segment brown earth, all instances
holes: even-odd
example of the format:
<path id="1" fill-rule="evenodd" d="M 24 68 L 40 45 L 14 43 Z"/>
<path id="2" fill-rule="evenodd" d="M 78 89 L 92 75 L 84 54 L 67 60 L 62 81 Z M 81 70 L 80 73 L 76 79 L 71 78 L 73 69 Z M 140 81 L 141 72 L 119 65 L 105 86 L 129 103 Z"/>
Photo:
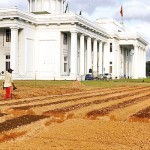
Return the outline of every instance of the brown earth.
<path id="1" fill-rule="evenodd" d="M 79 82 L 74 82 L 73 84 L 61 87 L 38 88 L 26 87 L 18 87 L 18 89 L 13 92 L 13 98 L 10 100 L 3 100 L 5 90 L 0 90 L 1 95 L 0 108 L 0 150 L 74 150 L 150 150 L 150 87 L 148 86 L 120 87 L 108 89 L 92 88 L 85 87 Z"/>

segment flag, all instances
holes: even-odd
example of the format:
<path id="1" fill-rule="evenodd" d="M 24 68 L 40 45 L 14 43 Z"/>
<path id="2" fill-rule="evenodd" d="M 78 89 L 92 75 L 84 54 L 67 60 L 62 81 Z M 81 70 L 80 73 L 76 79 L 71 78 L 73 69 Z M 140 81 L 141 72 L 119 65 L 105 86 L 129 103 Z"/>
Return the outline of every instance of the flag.
<path id="1" fill-rule="evenodd" d="M 79 15 L 82 15 L 82 9 L 79 13 Z"/>
<path id="2" fill-rule="evenodd" d="M 121 5 L 120 14 L 122 18 L 123 16 L 123 7 Z"/>
<path id="3" fill-rule="evenodd" d="M 68 2 L 66 6 L 65 12 L 66 14 L 68 7 Z"/>

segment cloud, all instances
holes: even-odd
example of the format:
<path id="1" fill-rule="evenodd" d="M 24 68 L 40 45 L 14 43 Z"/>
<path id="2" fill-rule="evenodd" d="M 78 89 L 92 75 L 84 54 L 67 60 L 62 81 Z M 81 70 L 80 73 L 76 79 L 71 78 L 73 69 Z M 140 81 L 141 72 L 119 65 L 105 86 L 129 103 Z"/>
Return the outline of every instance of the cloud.
<path id="1" fill-rule="evenodd" d="M 23 10 L 27 10 L 27 3 L 28 5 L 27 0 L 22 1 L 24 0 L 0 0 L 0 8 L 4 8 L 17 7 Z"/>
<path id="2" fill-rule="evenodd" d="M 104 0 L 106 1 L 102 0 L 86 0 L 86 3 L 85 0 L 72 0 L 69 2 L 71 10 L 76 12 L 82 10 L 86 13 L 90 15 L 94 13 L 97 8 L 101 8 L 109 6 L 108 7 L 111 5 L 115 5 L 115 3 L 116 5 L 115 0 Z"/>
<path id="3" fill-rule="evenodd" d="M 128 1 L 124 2 L 123 7 L 123 17 L 125 21 L 128 20 L 126 21 L 133 20 L 138 20 L 148 22 L 150 22 L 150 6 L 149 8 L 150 4 L 150 1 L 141 0 L 143 1 L 135 0 L 131 0 L 133 1 L 126 0 Z M 121 16 L 117 14 L 120 14 L 118 13 L 120 9 L 120 7 L 118 6 L 115 13 L 114 12 L 113 19 L 114 17 L 117 21 L 120 17 Z"/>

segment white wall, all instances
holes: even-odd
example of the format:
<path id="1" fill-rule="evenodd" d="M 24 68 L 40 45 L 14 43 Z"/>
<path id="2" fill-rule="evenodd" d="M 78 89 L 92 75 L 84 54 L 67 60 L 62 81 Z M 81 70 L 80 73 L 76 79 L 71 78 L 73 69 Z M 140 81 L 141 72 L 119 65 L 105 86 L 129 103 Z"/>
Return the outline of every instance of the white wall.
<path id="1" fill-rule="evenodd" d="M 35 72 L 37 73 L 37 77 L 41 78 L 44 77 L 48 79 L 53 79 L 51 78 L 59 77 L 60 75 L 60 55 L 61 57 L 60 48 L 60 43 L 61 35 L 59 31 L 51 31 L 45 32 L 47 31 L 43 29 L 39 29 L 37 32 L 36 36 L 35 53 Z"/>

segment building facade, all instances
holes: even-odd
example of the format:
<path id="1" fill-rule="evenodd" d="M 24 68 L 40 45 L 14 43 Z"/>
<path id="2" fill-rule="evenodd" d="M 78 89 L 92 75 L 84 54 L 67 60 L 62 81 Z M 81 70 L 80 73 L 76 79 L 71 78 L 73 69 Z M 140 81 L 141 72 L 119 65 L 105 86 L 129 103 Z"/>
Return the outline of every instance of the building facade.
<path id="1" fill-rule="evenodd" d="M 14 71 L 14 79 L 29 79 L 56 80 L 80 80 L 92 70 L 93 75 L 96 77 L 102 74 L 109 73 L 115 78 L 127 77 L 130 78 L 144 78 L 146 73 L 146 47 L 148 44 L 141 35 L 132 32 L 125 28 L 123 24 L 120 24 L 113 20 L 102 19 L 96 20 L 96 23 L 88 20 L 81 15 L 66 12 L 66 3 L 62 0 L 28 0 L 29 4 L 29 11 L 27 12 L 17 9 L 19 8 L 0 9 L 0 71 L 4 71 L 11 67 Z"/>

